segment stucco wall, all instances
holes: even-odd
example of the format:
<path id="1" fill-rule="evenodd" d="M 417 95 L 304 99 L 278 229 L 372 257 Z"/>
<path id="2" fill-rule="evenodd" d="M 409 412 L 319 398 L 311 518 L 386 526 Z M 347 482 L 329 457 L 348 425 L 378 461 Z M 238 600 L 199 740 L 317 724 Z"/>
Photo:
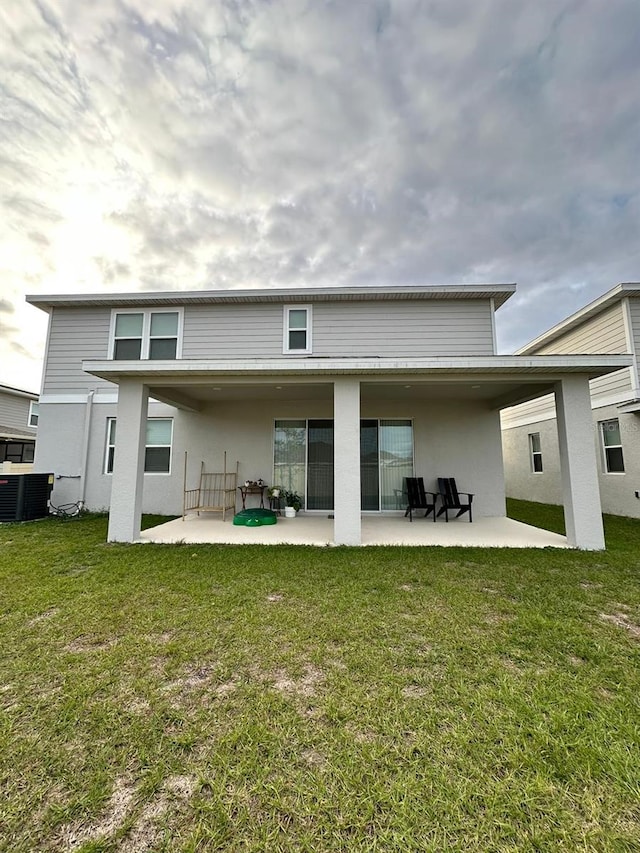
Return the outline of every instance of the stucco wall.
<path id="1" fill-rule="evenodd" d="M 505 480 L 507 496 L 520 499 L 555 504 L 563 504 L 557 424 L 555 418 L 515 428 L 507 429 L 502 433 L 503 450 L 505 463 Z M 540 433 L 543 472 L 535 472 L 531 471 L 529 440 L 529 433 Z"/>
<path id="2" fill-rule="evenodd" d="M 593 440 L 596 448 L 599 486 L 603 512 L 618 515 L 640 518 L 640 499 L 635 497 L 635 491 L 640 489 L 640 416 L 632 414 L 621 414 L 614 405 L 593 410 Z M 557 425 L 555 419 L 504 430 L 502 436 L 505 467 L 506 494 L 510 497 L 556 504 L 562 504 L 562 492 L 557 431 Z M 598 421 L 619 418 L 625 467 L 625 472 L 621 474 L 611 474 L 604 471 L 598 428 Z M 530 469 L 528 433 L 540 432 L 543 457 L 544 473 L 532 473 Z"/>
<path id="3" fill-rule="evenodd" d="M 272 477 L 274 420 L 288 418 L 333 418 L 333 401 L 294 401 L 255 404 L 251 402 L 212 404 L 199 413 L 182 412 L 160 404 L 151 404 L 149 414 L 155 416 L 173 416 L 174 422 L 171 475 L 146 474 L 144 478 L 143 509 L 146 513 L 181 514 L 182 502 L 184 452 L 189 451 L 188 487 L 197 486 L 201 459 L 207 470 L 221 470 L 223 451 L 227 451 L 229 468 L 240 460 L 240 480 L 261 477 L 269 483 Z M 410 418 L 414 420 L 415 474 L 424 477 L 426 488 L 433 488 L 438 476 L 456 476 L 460 490 L 475 492 L 474 516 L 504 515 L 504 492 L 500 427 L 497 413 L 475 403 L 414 401 L 409 404 L 384 400 L 363 404 L 362 418 Z M 83 437 L 86 412 L 84 404 L 41 404 L 42 441 L 37 447 L 36 470 L 52 470 L 57 474 L 77 476 L 81 473 L 83 458 Z M 115 404 L 93 403 L 88 457 L 89 461 L 85 501 L 88 509 L 100 510 L 109 506 L 112 475 L 103 474 L 107 418 L 116 416 Z M 76 501 L 80 496 L 80 479 L 56 479 L 52 500 L 54 504 Z"/>

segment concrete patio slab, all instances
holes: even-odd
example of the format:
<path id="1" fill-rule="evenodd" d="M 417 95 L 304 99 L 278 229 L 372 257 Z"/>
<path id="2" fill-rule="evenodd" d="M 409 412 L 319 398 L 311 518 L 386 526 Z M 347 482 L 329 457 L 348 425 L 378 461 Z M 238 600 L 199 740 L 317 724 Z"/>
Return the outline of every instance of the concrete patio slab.
<path id="1" fill-rule="evenodd" d="M 503 517 L 480 518 L 471 523 L 463 519 L 447 523 L 440 521 L 434 524 L 430 519 L 417 518 L 411 523 L 405 517 L 391 516 L 366 516 L 362 516 L 362 546 L 402 545 L 407 546 L 450 546 L 536 548 L 552 547 L 569 548 L 566 537 Z M 173 543 L 258 544 L 265 545 L 288 544 L 324 546 L 333 545 L 333 520 L 325 516 L 300 515 L 293 519 L 279 518 L 276 525 L 256 527 L 234 526 L 231 519 L 224 522 L 216 514 L 203 514 L 170 521 L 142 532 L 140 541 L 167 544 Z"/>

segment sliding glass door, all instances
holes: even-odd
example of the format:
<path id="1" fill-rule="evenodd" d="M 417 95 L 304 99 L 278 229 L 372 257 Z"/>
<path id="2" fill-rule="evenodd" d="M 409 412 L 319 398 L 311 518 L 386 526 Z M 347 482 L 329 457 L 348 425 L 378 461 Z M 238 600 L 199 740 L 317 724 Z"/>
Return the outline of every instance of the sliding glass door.
<path id="1" fill-rule="evenodd" d="M 333 420 L 308 420 L 307 445 L 307 496 L 306 507 L 311 510 L 332 510 L 334 505 L 334 425 Z"/>
<path id="2" fill-rule="evenodd" d="M 332 510 L 334 505 L 334 422 L 329 419 L 312 419 L 307 420 L 279 420 L 275 422 L 274 459 L 274 483 L 300 494 L 305 508 L 312 510 Z M 366 511 L 391 510 L 401 508 L 403 478 L 413 474 L 413 433 L 411 420 L 362 419 L 360 431 L 360 460 L 354 459 L 353 464 L 360 464 L 361 476 L 361 508 Z"/>
<path id="3" fill-rule="evenodd" d="M 376 511 L 380 509 L 379 490 L 379 455 L 378 420 L 361 420 L 360 429 L 360 457 L 361 479 L 361 509 L 367 511 Z"/>
<path id="4" fill-rule="evenodd" d="M 297 492 L 304 504 L 304 497 L 306 489 L 306 437 L 307 427 L 306 420 L 277 420 L 275 424 L 274 447 L 274 478 L 273 485 L 277 485 L 288 491 Z"/>
<path id="5" fill-rule="evenodd" d="M 403 485 L 403 478 L 413 476 L 413 434 L 411 420 L 379 420 L 379 443 L 380 509 L 387 510 L 398 509 L 402 504 L 401 498 Z"/>

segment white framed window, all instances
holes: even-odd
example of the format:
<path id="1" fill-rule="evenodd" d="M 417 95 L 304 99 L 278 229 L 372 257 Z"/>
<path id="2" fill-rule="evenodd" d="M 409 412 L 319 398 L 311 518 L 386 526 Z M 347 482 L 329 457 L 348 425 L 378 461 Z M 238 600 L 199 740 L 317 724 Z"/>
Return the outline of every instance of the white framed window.
<path id="1" fill-rule="evenodd" d="M 39 404 L 31 400 L 29 409 L 28 424 L 29 427 L 37 427 L 39 418 Z"/>
<path id="2" fill-rule="evenodd" d="M 183 310 L 179 308 L 161 309 L 128 309 L 122 310 L 116 309 L 112 312 L 109 357 L 115 360 L 173 360 L 181 357 L 183 320 Z"/>
<path id="3" fill-rule="evenodd" d="M 312 310 L 311 306 L 292 305 L 284 307 L 283 326 L 283 353 L 288 354 L 308 354 L 312 352 Z"/>
<path id="4" fill-rule="evenodd" d="M 604 473 L 624 473 L 625 469 L 619 422 L 617 418 L 599 422 L 599 428 L 601 443 L 601 449 L 603 469 Z"/>
<path id="5" fill-rule="evenodd" d="M 148 418 L 146 424 L 145 458 L 144 473 L 154 473 L 167 474 L 171 473 L 171 457 L 173 422 L 173 418 Z M 108 474 L 113 473 L 116 435 L 116 418 L 107 418 L 105 464 L 104 471 Z"/>
<path id="6" fill-rule="evenodd" d="M 105 459 L 105 473 L 113 473 L 115 446 L 116 418 L 107 418 L 107 433 Z"/>
<path id="7" fill-rule="evenodd" d="M 532 433 L 528 435 L 529 440 L 530 462 L 530 467 L 532 472 L 537 473 L 543 472 L 543 467 L 541 446 L 540 433 Z"/>

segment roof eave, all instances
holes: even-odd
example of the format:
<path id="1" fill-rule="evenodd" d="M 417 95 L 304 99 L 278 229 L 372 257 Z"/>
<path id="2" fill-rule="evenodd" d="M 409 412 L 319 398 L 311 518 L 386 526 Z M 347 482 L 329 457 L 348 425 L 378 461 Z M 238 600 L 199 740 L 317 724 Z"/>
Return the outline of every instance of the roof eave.
<path id="1" fill-rule="evenodd" d="M 25 297 L 28 303 L 47 312 L 56 307 L 103 306 L 116 307 L 120 306 L 164 304 L 178 305 L 193 303 L 283 302 L 358 301 L 368 300 L 445 299 L 485 298 L 494 300 L 495 308 L 500 307 L 517 290 L 514 283 L 506 284 L 428 285 L 335 287 L 231 289 L 224 290 L 137 292 L 114 293 L 54 294 L 48 295 L 30 294 Z"/>
<path id="2" fill-rule="evenodd" d="M 210 376 L 345 375 L 365 375 L 421 374 L 426 376 L 476 374 L 544 375 L 581 374 L 591 379 L 632 365 L 632 357 L 628 355 L 585 355 L 575 356 L 547 355 L 530 357 L 514 356 L 498 356 L 440 357 L 413 359 L 381 358 L 329 358 L 190 360 L 162 361 L 84 361 L 82 365 L 84 372 L 117 383 L 121 377 L 138 377 L 142 380 L 152 382 L 162 378 L 173 379 L 191 377 L 205 380 Z"/>

